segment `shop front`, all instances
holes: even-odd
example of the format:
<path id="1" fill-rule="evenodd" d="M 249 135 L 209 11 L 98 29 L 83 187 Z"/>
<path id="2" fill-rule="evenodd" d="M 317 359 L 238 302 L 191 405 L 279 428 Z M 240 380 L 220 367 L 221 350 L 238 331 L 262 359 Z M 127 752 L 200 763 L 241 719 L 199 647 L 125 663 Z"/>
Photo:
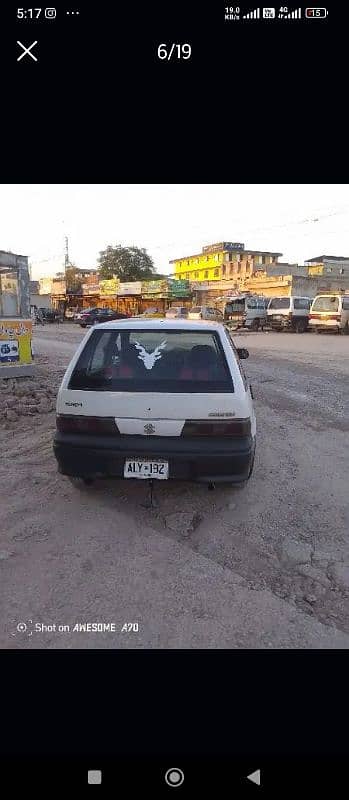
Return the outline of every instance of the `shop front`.
<path id="1" fill-rule="evenodd" d="M 237 285 L 235 281 L 228 281 L 223 281 L 191 282 L 191 288 L 193 295 L 195 305 L 215 305 L 215 302 L 223 295 L 229 296 L 232 292 L 237 291 Z"/>
<path id="2" fill-rule="evenodd" d="M 99 300 L 98 305 L 101 307 L 106 307 L 110 308 L 114 310 L 118 310 L 118 301 L 117 296 L 120 284 L 120 280 L 115 276 L 109 279 L 99 280 Z"/>
<path id="3" fill-rule="evenodd" d="M 52 278 L 52 289 L 51 300 L 53 309 L 64 316 L 67 305 L 67 298 L 66 283 L 65 279 L 61 278 Z"/>
<path id="4" fill-rule="evenodd" d="M 27 257 L 0 251 L 0 378 L 28 376 L 34 373 L 32 342 L 32 322 L 30 314 L 30 279 Z"/>
<path id="5" fill-rule="evenodd" d="M 168 285 L 167 280 L 153 280 L 141 282 L 141 313 L 146 311 L 153 310 L 160 314 L 164 314 L 168 306 Z"/>
<path id="6" fill-rule="evenodd" d="M 168 278 L 168 303 L 169 307 L 185 307 L 190 309 L 192 305 L 192 296 L 191 294 L 189 280 L 174 279 Z"/>
<path id="7" fill-rule="evenodd" d="M 117 310 L 122 313 L 129 314 L 130 316 L 134 316 L 140 313 L 141 305 L 142 281 L 136 281 L 134 282 L 121 282 L 119 285 L 117 297 Z"/>
<path id="8" fill-rule="evenodd" d="M 82 303 L 83 309 L 91 308 L 101 306 L 104 304 L 100 302 L 100 288 L 99 283 L 94 283 L 88 282 L 83 284 L 81 288 L 82 292 Z"/>

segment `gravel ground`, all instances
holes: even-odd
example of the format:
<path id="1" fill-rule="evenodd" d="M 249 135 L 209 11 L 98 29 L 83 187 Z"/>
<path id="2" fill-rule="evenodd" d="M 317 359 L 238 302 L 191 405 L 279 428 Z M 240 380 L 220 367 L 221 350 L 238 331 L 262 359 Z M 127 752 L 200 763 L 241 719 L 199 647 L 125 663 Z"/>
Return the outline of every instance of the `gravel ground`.
<path id="1" fill-rule="evenodd" d="M 147 508 L 147 487 L 141 482 L 103 482 L 81 494 L 57 470 L 52 451 L 54 424 L 54 398 L 66 365 L 85 332 L 71 323 L 34 329 L 37 377 L 4 382 L 0 389 L 0 439 L 2 456 L 0 470 L 0 601 L 4 610 L 0 642 L 1 648 L 347 648 L 349 644 L 349 594 L 348 409 L 349 338 L 330 335 L 254 333 L 236 334 L 240 345 L 249 347 L 250 359 L 243 363 L 254 390 L 258 432 L 257 458 L 253 477 L 244 489 L 218 488 L 212 493 L 206 487 L 179 483 L 155 484 L 156 508 Z M 116 632 L 81 632 L 71 629 L 76 623 L 114 623 Z M 25 632 L 15 631 L 19 622 L 28 624 Z M 122 630 L 125 623 L 133 623 L 138 630 Z M 59 631 L 58 625 L 69 625 L 69 630 Z M 35 629 L 45 623 L 47 630 Z"/>

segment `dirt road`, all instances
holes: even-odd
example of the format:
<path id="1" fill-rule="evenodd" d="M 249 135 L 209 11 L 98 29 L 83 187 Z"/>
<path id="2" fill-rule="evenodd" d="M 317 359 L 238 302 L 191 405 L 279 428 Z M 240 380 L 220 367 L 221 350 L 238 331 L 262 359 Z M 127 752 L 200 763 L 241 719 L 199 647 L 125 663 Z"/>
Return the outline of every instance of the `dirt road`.
<path id="1" fill-rule="evenodd" d="M 257 460 L 253 477 L 245 489 L 217 488 L 213 493 L 203 486 L 159 483 L 155 488 L 156 509 L 146 508 L 147 488 L 143 483 L 103 483 L 80 495 L 57 470 L 51 447 L 55 415 L 49 398 L 46 413 L 37 413 L 32 403 L 29 417 L 6 412 L 0 434 L 2 458 L 0 468 L 0 597 L 3 625 L 0 635 L 1 648 L 347 648 L 349 644 L 349 550 L 348 449 L 349 411 L 348 404 L 349 338 L 328 335 L 253 333 L 239 336 L 239 344 L 250 349 L 250 359 L 243 363 L 254 390 L 258 430 Z M 35 342 L 40 384 L 56 391 L 65 367 L 84 332 L 72 324 L 35 329 Z M 76 623 L 103 623 L 116 627 L 106 632 L 72 630 Z M 125 623 L 133 623 L 135 630 L 122 630 Z M 22 622 L 28 626 L 24 632 L 15 629 Z"/>

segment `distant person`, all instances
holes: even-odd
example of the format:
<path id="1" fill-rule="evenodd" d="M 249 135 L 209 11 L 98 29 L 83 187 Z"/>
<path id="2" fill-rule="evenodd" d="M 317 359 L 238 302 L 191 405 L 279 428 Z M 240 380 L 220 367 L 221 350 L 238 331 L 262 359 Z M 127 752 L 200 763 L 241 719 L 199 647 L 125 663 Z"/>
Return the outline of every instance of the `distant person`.
<path id="1" fill-rule="evenodd" d="M 41 309 L 36 309 L 36 315 L 38 323 L 44 325 L 44 317 L 43 313 Z"/>

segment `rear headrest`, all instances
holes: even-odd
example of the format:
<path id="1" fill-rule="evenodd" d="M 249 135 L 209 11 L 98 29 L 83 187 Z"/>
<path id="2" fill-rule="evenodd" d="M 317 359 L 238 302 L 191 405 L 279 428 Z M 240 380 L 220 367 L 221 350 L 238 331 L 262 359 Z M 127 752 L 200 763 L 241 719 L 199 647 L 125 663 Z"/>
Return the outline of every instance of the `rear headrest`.
<path id="1" fill-rule="evenodd" d="M 189 362 L 191 366 L 196 367 L 206 367 L 212 365 L 216 360 L 216 356 L 214 351 L 211 346 L 207 345 L 199 345 L 193 347 L 190 353 L 189 358 Z"/>

